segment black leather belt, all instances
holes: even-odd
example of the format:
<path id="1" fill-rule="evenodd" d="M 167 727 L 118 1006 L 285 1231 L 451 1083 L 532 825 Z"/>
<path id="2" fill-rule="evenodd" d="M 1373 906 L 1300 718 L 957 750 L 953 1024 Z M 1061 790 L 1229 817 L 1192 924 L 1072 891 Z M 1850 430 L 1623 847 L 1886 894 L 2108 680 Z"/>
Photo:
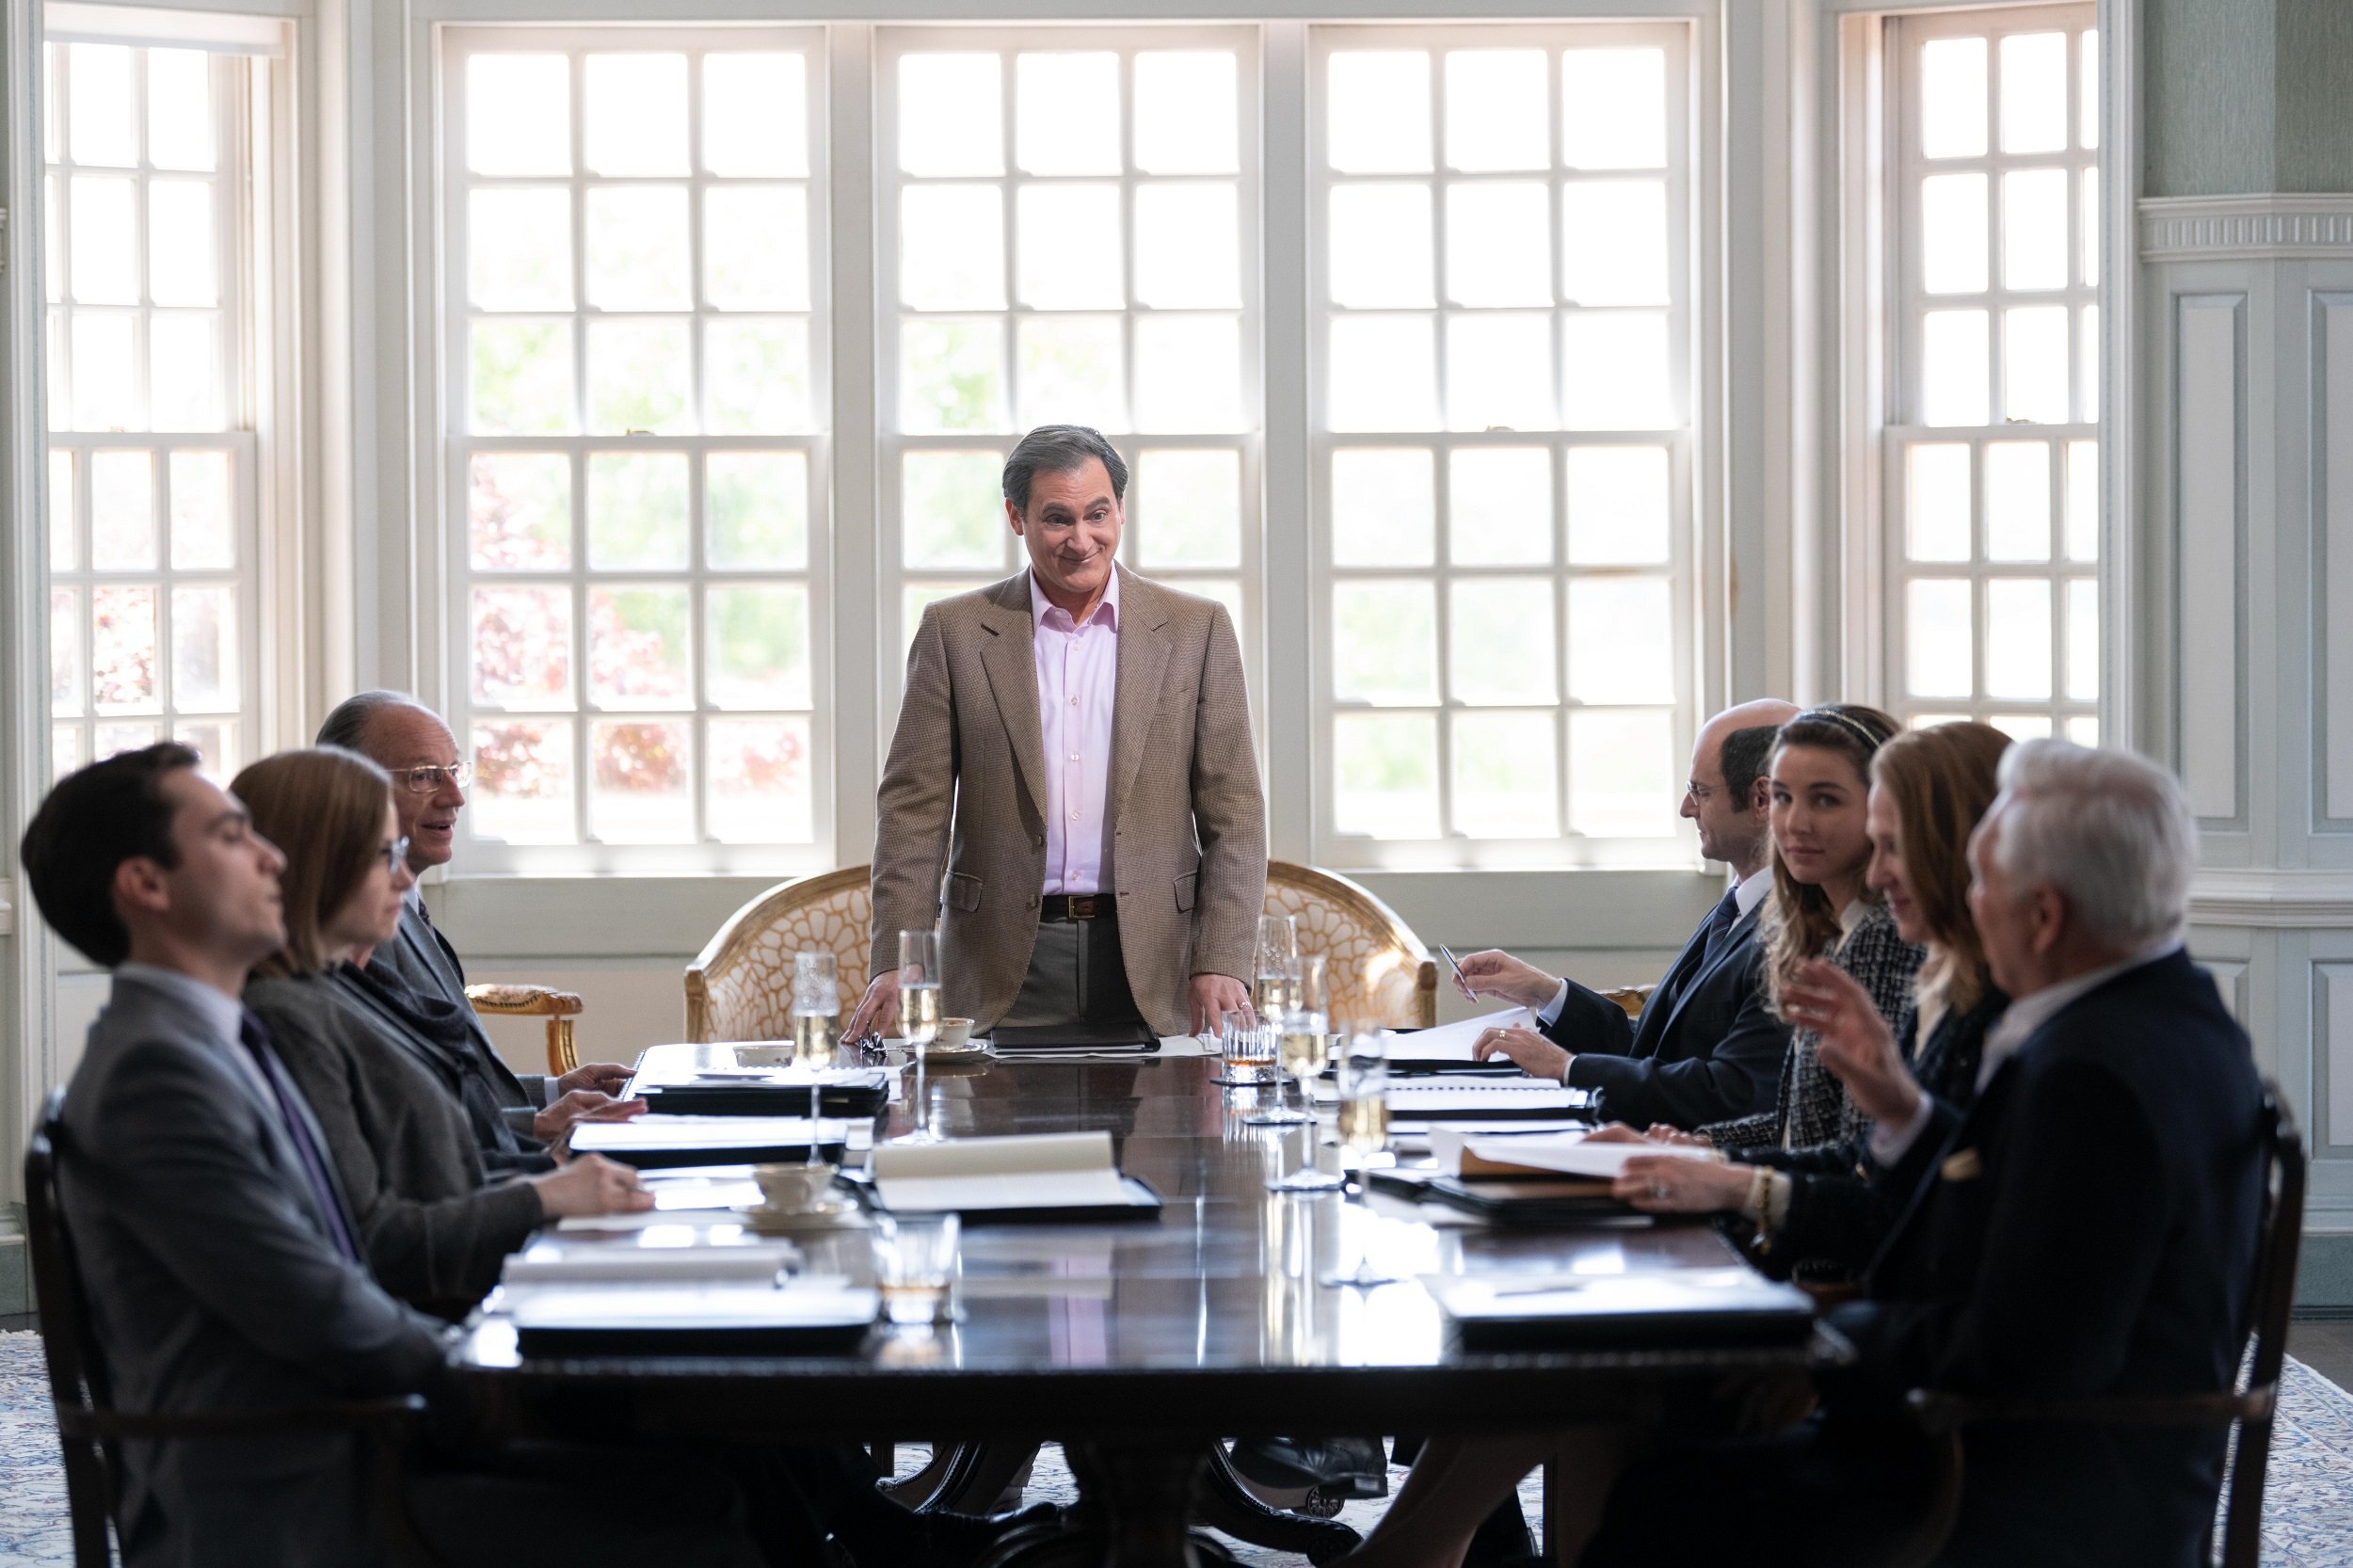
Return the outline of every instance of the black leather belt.
<path id="1" fill-rule="evenodd" d="M 1047 895 L 1042 898 L 1040 916 L 1041 921 L 1082 920 L 1115 918 L 1115 898 L 1111 894 L 1090 895 Z"/>

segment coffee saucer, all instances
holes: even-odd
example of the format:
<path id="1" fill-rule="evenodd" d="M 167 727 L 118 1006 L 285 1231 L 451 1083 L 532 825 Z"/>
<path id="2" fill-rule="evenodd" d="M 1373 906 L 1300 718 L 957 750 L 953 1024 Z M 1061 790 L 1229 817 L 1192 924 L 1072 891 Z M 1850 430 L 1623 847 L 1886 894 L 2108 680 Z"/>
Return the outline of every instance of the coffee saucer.
<path id="1" fill-rule="evenodd" d="M 796 1210 L 776 1208 L 764 1202 L 742 1206 L 736 1210 L 753 1230 L 765 1234 L 784 1234 L 868 1228 L 867 1218 L 856 1198 L 848 1193 L 829 1193 L 808 1208 Z"/>

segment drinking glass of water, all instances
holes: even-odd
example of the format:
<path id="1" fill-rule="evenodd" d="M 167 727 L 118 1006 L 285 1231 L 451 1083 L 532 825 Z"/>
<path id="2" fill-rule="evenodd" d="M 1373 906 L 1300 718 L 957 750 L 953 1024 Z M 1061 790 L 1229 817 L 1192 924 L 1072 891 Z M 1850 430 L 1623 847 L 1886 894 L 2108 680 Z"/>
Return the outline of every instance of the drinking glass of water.
<path id="1" fill-rule="evenodd" d="M 908 1144 L 926 1144 L 940 1141 L 928 1126 L 925 1065 L 928 1049 L 937 1037 L 942 1013 L 939 937 L 936 929 L 901 932 L 899 939 L 900 1016 L 902 1030 L 914 1060 L 915 1079 L 911 1110 L 915 1127 L 894 1142 Z"/>
<path id="2" fill-rule="evenodd" d="M 836 959 L 832 952 L 802 952 L 795 958 L 792 1013 L 794 1068 L 809 1074 L 809 1119 L 811 1124 L 808 1163 L 819 1164 L 822 1073 L 833 1065 L 840 1005 L 840 996 Z"/>

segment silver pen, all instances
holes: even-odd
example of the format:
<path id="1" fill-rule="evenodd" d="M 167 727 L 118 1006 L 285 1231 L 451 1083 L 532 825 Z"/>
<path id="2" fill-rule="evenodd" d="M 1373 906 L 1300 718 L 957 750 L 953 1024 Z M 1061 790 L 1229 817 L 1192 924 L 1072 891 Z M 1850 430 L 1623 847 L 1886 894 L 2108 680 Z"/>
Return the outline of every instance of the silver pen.
<path id="1" fill-rule="evenodd" d="M 1468 981 L 1459 962 L 1445 944 L 1441 943 L 1438 950 L 1449 966 L 1458 984 L 1469 999 L 1476 1000 L 1478 993 Z"/>

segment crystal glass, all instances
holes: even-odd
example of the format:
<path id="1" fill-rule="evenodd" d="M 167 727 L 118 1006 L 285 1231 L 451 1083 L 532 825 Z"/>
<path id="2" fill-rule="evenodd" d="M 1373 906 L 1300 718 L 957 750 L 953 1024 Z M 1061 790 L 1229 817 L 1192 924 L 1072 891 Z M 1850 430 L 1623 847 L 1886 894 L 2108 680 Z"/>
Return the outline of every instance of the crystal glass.
<path id="1" fill-rule="evenodd" d="M 1266 1119 L 1280 1125 L 1300 1125 L 1305 1144 L 1301 1166 L 1293 1174 L 1267 1183 L 1271 1189 L 1281 1192 L 1310 1192 L 1334 1191 L 1345 1186 L 1342 1176 L 1320 1172 L 1316 1163 L 1320 1130 L 1314 1112 L 1310 1080 L 1323 1070 L 1329 1048 L 1326 964 L 1323 955 L 1302 955 L 1286 967 L 1289 1006 L 1276 1022 L 1280 1065 L 1297 1085 L 1301 1107 L 1298 1112 L 1279 1112 Z"/>
<path id="2" fill-rule="evenodd" d="M 809 1074 L 809 1118 L 811 1122 L 808 1163 L 820 1164 L 822 1074 L 833 1064 L 840 1002 L 836 958 L 832 952 L 804 952 L 796 954 L 792 999 L 793 1066 Z"/>
<path id="3" fill-rule="evenodd" d="M 953 1320 L 954 1311 L 952 1289 L 958 1256 L 960 1224 L 956 1213 L 876 1214 L 872 1221 L 872 1261 L 887 1317 L 892 1324 L 915 1325 Z"/>
<path id="4" fill-rule="evenodd" d="M 1385 1040 L 1377 1030 L 1361 1027 L 1348 1032 L 1337 1066 L 1338 1131 L 1344 1165 L 1352 1162 L 1361 1169 L 1387 1152 L 1389 1125 L 1386 1093 L 1388 1079 Z"/>
<path id="5" fill-rule="evenodd" d="M 1274 1022 L 1285 1009 L 1289 996 L 1288 966 L 1298 957 L 1296 923 L 1291 916 L 1261 916 L 1257 921 L 1253 1003 L 1258 1019 L 1263 1023 Z"/>
<path id="6" fill-rule="evenodd" d="M 1234 1010 L 1225 1016 L 1219 1036 L 1219 1048 L 1225 1069 L 1211 1080 L 1231 1087 L 1262 1087 L 1268 1082 L 1275 1059 L 1274 1032 L 1272 1024 L 1257 1018 L 1245 1010 Z"/>
<path id="7" fill-rule="evenodd" d="M 912 1107 L 914 1128 L 895 1142 L 923 1144 L 939 1141 L 929 1128 L 925 1075 L 926 1053 L 937 1036 L 942 1011 L 939 939 L 936 930 L 902 931 L 899 940 L 900 1018 L 902 1031 L 914 1060 L 915 1080 Z"/>

